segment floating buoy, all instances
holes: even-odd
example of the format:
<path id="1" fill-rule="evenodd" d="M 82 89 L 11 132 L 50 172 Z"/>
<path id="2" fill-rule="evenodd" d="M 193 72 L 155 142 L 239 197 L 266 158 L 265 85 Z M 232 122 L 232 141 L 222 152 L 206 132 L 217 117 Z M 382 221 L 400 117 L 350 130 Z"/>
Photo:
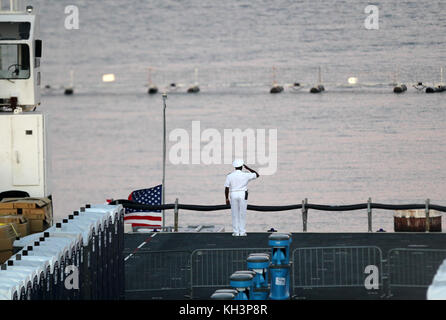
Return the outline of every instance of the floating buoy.
<path id="1" fill-rule="evenodd" d="M 440 68 L 440 83 L 431 87 L 427 87 L 425 92 L 427 93 L 431 93 L 440 92 L 446 91 L 446 86 L 443 81 L 443 68 Z"/>
<path id="2" fill-rule="evenodd" d="M 278 93 L 282 92 L 284 89 L 282 86 L 277 85 L 273 86 L 270 90 L 270 92 L 271 94 Z"/>
<path id="3" fill-rule="evenodd" d="M 433 93 L 446 91 L 446 86 L 440 85 L 439 85 L 435 87 L 427 87 L 426 89 L 426 93 Z"/>
<path id="4" fill-rule="evenodd" d="M 399 85 L 398 85 L 394 87 L 393 92 L 396 93 L 401 93 L 407 91 L 407 86 L 403 84 Z"/>
<path id="5" fill-rule="evenodd" d="M 440 85 L 437 87 L 437 92 L 441 92 L 446 91 L 446 86 Z"/>
<path id="6" fill-rule="evenodd" d="M 110 83 L 115 82 L 116 78 L 114 74 L 112 73 L 108 74 L 103 74 L 102 77 L 102 81 L 105 83 Z"/>
<path id="7" fill-rule="evenodd" d="M 170 87 L 176 87 L 176 83 L 172 83 L 171 82 Z"/>
<path id="8" fill-rule="evenodd" d="M 272 86 L 270 90 L 270 93 L 273 94 L 282 92 L 284 90 L 283 86 L 278 85 L 276 81 L 276 69 L 273 65 L 272 70 Z"/>
<path id="9" fill-rule="evenodd" d="M 153 68 L 149 67 L 148 70 L 148 94 L 154 94 L 158 93 L 158 88 L 152 82 L 151 71 L 152 73 Z"/>
<path id="10" fill-rule="evenodd" d="M 65 88 L 64 93 L 66 95 L 72 95 L 74 92 L 74 70 L 70 70 L 70 84 L 69 86 Z"/>
<path id="11" fill-rule="evenodd" d="M 200 89 L 198 83 L 198 70 L 199 69 L 195 68 L 194 73 L 194 78 L 195 80 L 194 85 L 190 87 L 187 91 L 189 93 L 196 93 L 200 92 Z"/>
<path id="12" fill-rule="evenodd" d="M 321 92 L 325 91 L 325 89 L 323 85 L 321 84 L 322 82 L 322 76 L 321 67 L 319 67 L 318 70 L 318 85 L 313 87 L 310 89 L 310 93 L 321 93 Z"/>
<path id="13" fill-rule="evenodd" d="M 200 90 L 199 86 L 196 85 L 191 87 L 186 91 L 189 93 L 198 93 Z"/>
<path id="14" fill-rule="evenodd" d="M 313 86 L 310 90 L 310 93 L 320 93 L 324 91 L 325 91 L 325 89 L 323 85 L 319 85 L 314 87 Z"/>
<path id="15" fill-rule="evenodd" d="M 349 77 L 347 81 L 348 81 L 349 85 L 353 85 L 357 84 L 358 80 L 358 78 L 356 77 Z"/>
<path id="16" fill-rule="evenodd" d="M 51 87 L 48 83 L 46 86 L 45 84 L 45 89 L 50 89 Z"/>
<path id="17" fill-rule="evenodd" d="M 150 88 L 149 86 L 148 93 L 149 94 L 154 94 L 158 93 L 158 88 L 155 86 L 151 86 Z"/>

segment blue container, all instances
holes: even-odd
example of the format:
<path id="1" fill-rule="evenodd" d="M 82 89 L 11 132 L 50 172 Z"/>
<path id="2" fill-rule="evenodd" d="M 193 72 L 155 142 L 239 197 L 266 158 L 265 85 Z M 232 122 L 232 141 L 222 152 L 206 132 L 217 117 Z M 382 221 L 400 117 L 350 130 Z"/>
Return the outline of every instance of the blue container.
<path id="1" fill-rule="evenodd" d="M 268 268 L 270 263 L 270 259 L 268 255 L 264 254 L 250 254 L 247 259 L 247 265 L 248 269 L 256 272 L 253 281 L 253 288 L 264 288 L 268 287 Z"/>
<path id="2" fill-rule="evenodd" d="M 289 264 L 290 258 L 289 250 L 291 242 L 291 238 L 289 234 L 282 234 L 271 234 L 269 237 L 269 244 L 272 248 L 271 253 L 271 263 L 274 265 L 285 265 Z"/>
<path id="3" fill-rule="evenodd" d="M 252 285 L 253 276 L 252 274 L 244 273 L 235 273 L 230 276 L 230 283 L 231 287 L 237 289 L 238 293 L 234 300 L 248 300 L 249 298 L 249 289 Z"/>
<path id="4" fill-rule="evenodd" d="M 270 292 L 270 288 L 268 287 L 264 288 L 254 288 L 250 293 L 250 300 L 267 300 Z"/>
<path id="5" fill-rule="evenodd" d="M 270 265 L 271 281 L 271 285 L 269 299 L 276 300 L 286 300 L 290 298 L 289 290 L 290 276 L 290 265 Z"/>
<path id="6" fill-rule="evenodd" d="M 271 281 L 269 298 L 273 300 L 285 300 L 290 298 L 289 290 L 290 276 L 290 252 L 291 236 L 288 234 L 271 234 L 269 237 L 269 244 L 271 247 L 271 264 L 269 268 Z"/>

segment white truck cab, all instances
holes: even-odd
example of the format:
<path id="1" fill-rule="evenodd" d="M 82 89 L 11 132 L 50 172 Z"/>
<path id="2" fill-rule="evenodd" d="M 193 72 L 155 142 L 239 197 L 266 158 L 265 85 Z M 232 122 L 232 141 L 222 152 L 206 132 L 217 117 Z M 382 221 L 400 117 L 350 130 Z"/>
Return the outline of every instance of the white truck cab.
<path id="1" fill-rule="evenodd" d="M 50 195 L 48 176 L 49 164 L 47 160 L 46 124 L 44 114 L 35 110 L 40 103 L 40 60 L 42 49 L 42 42 L 38 39 L 39 25 L 38 17 L 33 13 L 33 7 L 20 8 L 19 0 L 8 0 L 9 8 L 5 9 L 5 1 L 0 0 L 0 138 L 0 195 L 14 191 L 24 192 L 33 197 L 45 197 Z"/>
<path id="2" fill-rule="evenodd" d="M 24 10 L 20 8 L 18 1 L 12 0 L 8 1 L 10 6 L 8 11 L 4 6 L 4 1 L 0 0 L 0 107 L 14 110 L 20 107 L 23 111 L 34 110 L 40 103 L 40 87 L 41 83 L 40 60 L 42 53 L 42 42 L 39 38 L 39 18 L 33 13 L 33 9 L 30 5 Z"/>

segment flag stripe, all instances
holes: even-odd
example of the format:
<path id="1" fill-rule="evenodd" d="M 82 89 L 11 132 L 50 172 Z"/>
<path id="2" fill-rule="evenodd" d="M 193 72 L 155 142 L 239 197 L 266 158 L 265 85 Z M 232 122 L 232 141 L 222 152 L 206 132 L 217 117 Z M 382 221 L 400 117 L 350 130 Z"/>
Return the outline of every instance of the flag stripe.
<path id="1" fill-rule="evenodd" d="M 137 216 L 130 214 L 129 215 L 124 217 L 124 220 L 145 220 L 158 221 L 162 221 L 162 217 L 150 216 L 151 215 L 141 216 Z"/>
<path id="2" fill-rule="evenodd" d="M 148 224 L 133 222 L 129 222 L 131 223 L 133 227 L 148 227 L 157 228 L 161 228 L 161 225 L 156 225 Z"/>

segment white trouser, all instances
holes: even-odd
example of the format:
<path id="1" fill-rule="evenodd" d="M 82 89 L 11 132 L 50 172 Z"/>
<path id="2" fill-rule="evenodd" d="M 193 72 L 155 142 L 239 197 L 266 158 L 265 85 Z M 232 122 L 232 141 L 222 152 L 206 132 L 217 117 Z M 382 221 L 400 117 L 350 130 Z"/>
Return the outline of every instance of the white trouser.
<path id="1" fill-rule="evenodd" d="M 233 232 L 239 234 L 246 233 L 245 226 L 246 222 L 247 200 L 245 200 L 245 191 L 235 191 L 230 193 L 231 202 L 230 200 L 231 206 L 232 220 Z"/>

